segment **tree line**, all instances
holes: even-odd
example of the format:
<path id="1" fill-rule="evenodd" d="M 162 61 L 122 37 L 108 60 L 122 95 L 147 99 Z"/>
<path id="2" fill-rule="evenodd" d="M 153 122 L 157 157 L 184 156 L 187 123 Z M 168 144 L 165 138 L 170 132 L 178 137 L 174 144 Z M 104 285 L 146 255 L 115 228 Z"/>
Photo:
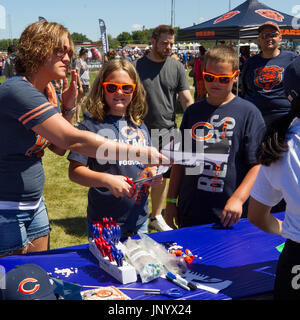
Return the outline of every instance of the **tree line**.
<path id="1" fill-rule="evenodd" d="M 150 44 L 152 35 L 153 29 L 147 29 L 143 26 L 142 30 L 137 30 L 130 32 L 123 32 L 118 35 L 115 39 L 112 35 L 108 34 L 109 47 L 115 49 L 126 46 L 128 44 Z M 71 34 L 74 43 L 78 43 L 89 42 L 94 43 L 101 42 L 101 39 L 95 42 L 91 40 L 85 35 L 81 33 L 75 32 Z M 6 51 L 10 44 L 18 45 L 18 39 L 2 39 L 0 42 L 0 51 Z M 179 28 L 176 27 L 176 33 Z"/>

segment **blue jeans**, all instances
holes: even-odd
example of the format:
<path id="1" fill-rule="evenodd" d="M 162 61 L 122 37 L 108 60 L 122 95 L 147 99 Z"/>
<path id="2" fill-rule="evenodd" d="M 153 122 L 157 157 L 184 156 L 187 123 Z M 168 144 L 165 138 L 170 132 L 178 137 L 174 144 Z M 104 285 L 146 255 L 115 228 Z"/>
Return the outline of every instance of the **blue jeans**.
<path id="1" fill-rule="evenodd" d="M 44 202 L 44 198 L 42 198 L 38 208 L 33 210 L 0 210 L 0 256 L 14 251 L 19 250 L 27 246 L 29 242 L 33 241 L 35 239 L 48 235 L 50 232 L 50 228 L 48 215 L 46 207 Z"/>

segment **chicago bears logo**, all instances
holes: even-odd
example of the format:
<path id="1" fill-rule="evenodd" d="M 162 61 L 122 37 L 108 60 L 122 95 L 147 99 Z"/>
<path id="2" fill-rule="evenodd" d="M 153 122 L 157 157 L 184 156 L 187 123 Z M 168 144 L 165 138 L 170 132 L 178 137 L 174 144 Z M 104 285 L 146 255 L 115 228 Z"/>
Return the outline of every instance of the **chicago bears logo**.
<path id="1" fill-rule="evenodd" d="M 27 150 L 25 154 L 30 157 L 34 155 L 35 155 L 39 158 L 41 158 L 44 154 L 44 149 L 48 147 L 50 145 L 49 141 L 42 137 L 38 135 L 35 143 L 32 147 Z"/>
<path id="2" fill-rule="evenodd" d="M 232 18 L 241 12 L 239 11 L 232 11 L 230 12 L 229 12 L 223 15 L 214 21 L 214 24 L 220 23 L 221 22 Z"/>
<path id="3" fill-rule="evenodd" d="M 26 287 L 28 287 L 27 289 L 25 288 L 26 284 L 39 282 L 36 279 L 32 278 L 27 278 L 20 282 L 20 283 L 18 287 L 18 290 L 24 294 L 33 294 L 39 290 L 40 286 L 40 284 L 30 285 Z M 31 290 L 30 288 L 31 286 Z"/>
<path id="4" fill-rule="evenodd" d="M 196 125 L 195 123 L 191 129 L 191 134 L 193 139 L 197 141 L 206 141 L 212 138 L 214 134 L 214 128 L 210 123 L 206 122 L 197 122 Z M 201 129 L 207 131 L 208 128 L 208 130 L 207 134 L 202 136 L 197 135 L 197 134 L 196 130 L 200 130 Z"/>
<path id="5" fill-rule="evenodd" d="M 282 22 L 284 20 L 284 16 L 277 12 L 273 10 L 265 9 L 259 9 L 254 11 L 263 17 L 264 17 L 268 19 L 272 19 L 278 22 Z"/>
<path id="6" fill-rule="evenodd" d="M 256 69 L 255 72 L 255 77 L 254 79 L 255 85 L 261 88 L 266 91 L 268 91 L 273 90 L 271 89 L 282 81 L 283 77 L 284 68 L 281 68 L 277 66 L 264 66 L 264 67 Z"/>
<path id="7" fill-rule="evenodd" d="M 137 139 L 137 138 L 142 141 L 143 140 L 145 140 L 145 136 L 142 131 L 143 130 L 132 128 L 134 127 L 127 126 L 123 126 L 125 127 L 121 128 L 121 134 L 127 139 Z"/>

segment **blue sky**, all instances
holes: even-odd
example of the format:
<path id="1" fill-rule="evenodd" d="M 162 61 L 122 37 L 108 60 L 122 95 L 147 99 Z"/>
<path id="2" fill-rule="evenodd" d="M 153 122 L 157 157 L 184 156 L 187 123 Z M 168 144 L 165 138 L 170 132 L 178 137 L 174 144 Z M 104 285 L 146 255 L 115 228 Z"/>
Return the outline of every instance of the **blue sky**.
<path id="1" fill-rule="evenodd" d="M 70 32 L 77 32 L 85 34 L 89 38 L 94 41 L 100 40 L 100 33 L 97 20 L 101 18 L 105 21 L 108 33 L 115 37 L 123 31 L 131 32 L 143 26 L 147 28 L 152 28 L 162 23 L 170 24 L 171 20 L 171 0 L 79 0 L 9 0 L 0 0 L 0 4 L 5 8 L 6 16 L 6 29 L 0 29 L 0 38 L 18 38 L 27 25 L 37 20 L 39 16 L 44 16 L 47 20 L 59 22 L 68 28 Z M 207 20 L 228 11 L 230 0 L 175 0 L 175 25 L 182 28 L 190 26 L 194 23 L 198 23 L 203 19 Z M 297 6 L 295 15 L 300 15 L 300 0 L 261 0 L 259 1 L 275 9 L 292 15 L 293 7 Z M 231 9 L 244 2 L 244 0 L 231 0 Z"/>

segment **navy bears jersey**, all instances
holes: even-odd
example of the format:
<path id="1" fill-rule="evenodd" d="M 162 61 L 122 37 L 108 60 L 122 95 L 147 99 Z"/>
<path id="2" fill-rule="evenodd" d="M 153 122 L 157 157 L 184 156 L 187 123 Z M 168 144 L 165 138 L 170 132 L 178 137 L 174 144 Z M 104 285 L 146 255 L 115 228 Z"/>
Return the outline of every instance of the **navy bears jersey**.
<path id="1" fill-rule="evenodd" d="M 44 175 L 41 162 L 41 158 L 43 151 L 48 145 L 48 141 L 44 138 L 39 136 L 31 129 L 53 115 L 59 112 L 55 91 L 51 83 L 46 87 L 45 95 L 30 84 L 25 77 L 21 75 L 16 76 L 8 79 L 0 86 L 0 133 L 1 137 L 0 142 L 0 201 L 36 201 L 41 197 L 44 183 Z"/>

